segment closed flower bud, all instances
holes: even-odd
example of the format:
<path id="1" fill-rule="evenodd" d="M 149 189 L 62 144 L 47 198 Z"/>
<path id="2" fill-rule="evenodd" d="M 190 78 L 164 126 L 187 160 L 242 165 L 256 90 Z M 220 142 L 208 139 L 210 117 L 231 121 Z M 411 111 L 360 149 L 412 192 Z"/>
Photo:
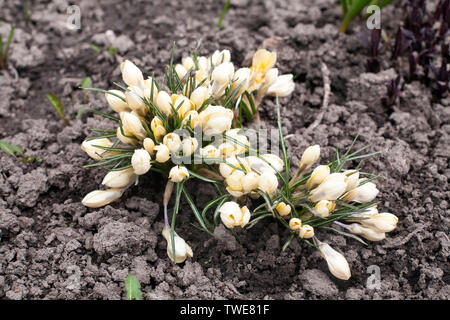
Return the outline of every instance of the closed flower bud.
<path id="1" fill-rule="evenodd" d="M 231 58 L 231 55 L 229 50 L 221 50 L 223 51 L 216 50 L 211 57 L 212 64 L 215 66 L 216 66 L 225 62 L 229 62 Z"/>
<path id="2" fill-rule="evenodd" d="M 155 82 L 157 81 L 152 78 L 153 77 L 148 77 L 148 79 L 144 80 L 144 96 L 148 99 L 154 102 L 156 102 L 156 99 L 158 94 L 158 90 Z M 152 95 L 151 97 L 152 92 L 153 91 L 153 98 Z M 153 90 L 152 89 L 152 84 L 153 86 Z"/>
<path id="3" fill-rule="evenodd" d="M 111 147 L 112 147 L 113 143 L 107 138 L 101 138 L 99 139 L 87 140 L 82 143 L 81 148 L 84 152 L 85 152 L 92 158 L 99 161 L 104 160 L 109 156 L 117 154 L 117 152 L 113 152 L 94 146 Z"/>
<path id="4" fill-rule="evenodd" d="M 380 241 L 384 239 L 385 239 L 385 233 L 383 232 L 379 232 L 368 227 L 361 226 L 360 224 L 356 223 L 352 223 L 347 227 L 350 232 L 354 234 L 359 235 L 371 241 Z"/>
<path id="5" fill-rule="evenodd" d="M 196 110 L 198 110 L 203 104 L 209 96 L 208 88 L 203 86 L 201 86 L 197 88 L 191 93 L 190 99 L 191 101 L 194 105 Z"/>
<path id="6" fill-rule="evenodd" d="M 105 93 L 105 96 L 107 101 L 109 105 L 115 112 L 119 113 L 123 111 L 130 111 L 130 109 L 126 101 L 126 97 L 124 93 L 122 91 L 118 90 L 109 90 L 109 91 Z M 123 100 L 116 96 L 119 96 L 123 98 L 125 100 Z"/>
<path id="7" fill-rule="evenodd" d="M 122 143 L 130 145 L 136 145 L 138 144 L 138 140 L 129 132 L 128 133 L 123 126 L 121 131 L 121 128 L 119 126 L 116 131 L 116 135 L 117 137 Z M 123 130 L 123 133 L 125 134 L 122 134 L 122 130 Z"/>
<path id="8" fill-rule="evenodd" d="M 277 80 L 278 76 L 278 70 L 277 68 L 273 68 L 268 71 L 267 72 L 265 75 L 264 81 L 261 86 L 258 90 L 258 96 L 262 96 L 261 97 L 265 95 L 269 87 Z"/>
<path id="9" fill-rule="evenodd" d="M 239 160 L 235 157 L 225 158 L 226 163 L 221 163 L 219 166 L 219 170 L 221 174 L 224 178 L 226 178 L 232 174 L 235 170 L 239 170 L 235 168 L 245 169 L 247 172 L 251 170 L 250 169 L 248 163 L 245 159 L 240 158 Z"/>
<path id="10" fill-rule="evenodd" d="M 222 223 L 228 228 L 233 228 L 238 226 L 243 227 L 249 222 L 251 216 L 250 212 L 246 206 L 240 208 L 236 202 L 230 201 L 224 203 L 219 210 Z"/>
<path id="11" fill-rule="evenodd" d="M 129 132 L 140 140 L 146 139 L 147 135 L 147 134 L 142 124 L 140 118 L 135 115 L 131 113 L 127 112 L 122 112 L 121 111 L 120 116 L 124 130 L 128 132 Z"/>
<path id="12" fill-rule="evenodd" d="M 303 239 L 308 239 L 313 237 L 314 235 L 314 229 L 312 226 L 305 224 L 303 225 L 302 225 L 299 231 L 299 237 Z"/>
<path id="13" fill-rule="evenodd" d="M 236 98 L 240 96 L 244 91 L 248 89 L 250 76 L 250 69 L 248 68 L 239 68 L 234 75 L 233 80 L 233 82 L 231 90 L 233 91 L 237 89 L 240 85 L 240 88 L 237 94 L 236 93 Z"/>
<path id="14" fill-rule="evenodd" d="M 234 65 L 230 62 L 225 62 L 215 67 L 211 75 L 212 80 L 216 83 L 221 85 L 226 84 L 228 84 L 233 77 L 234 73 Z"/>
<path id="15" fill-rule="evenodd" d="M 146 151 L 151 155 L 155 154 L 154 153 L 154 149 L 155 145 L 154 141 L 150 138 L 145 138 L 143 142 L 143 146 Z"/>
<path id="16" fill-rule="evenodd" d="M 293 92 L 295 88 L 295 84 L 293 80 L 293 75 L 291 74 L 286 74 L 284 75 L 278 76 L 275 82 L 268 88 L 267 93 L 268 95 L 281 97 L 285 97 L 289 95 Z"/>
<path id="17" fill-rule="evenodd" d="M 302 221 L 298 218 L 291 218 L 289 222 L 289 226 L 292 231 L 299 232 L 301 228 L 302 225 Z"/>
<path id="18" fill-rule="evenodd" d="M 146 115 L 148 111 L 148 107 L 144 102 L 142 99 L 144 96 L 144 92 L 139 88 L 141 87 L 134 86 L 130 86 L 128 91 L 125 93 L 128 106 L 134 111 L 136 111 L 139 115 L 144 116 Z"/>
<path id="19" fill-rule="evenodd" d="M 273 154 L 265 154 L 261 156 L 264 160 L 265 160 L 271 165 L 270 168 L 280 172 L 283 171 L 284 167 L 284 161 L 279 157 Z"/>
<path id="20" fill-rule="evenodd" d="M 343 255 L 334 249 L 326 243 L 319 243 L 319 249 L 322 256 L 326 261 L 329 269 L 332 274 L 339 279 L 344 280 L 348 280 L 351 276 L 350 268 L 347 261 Z"/>
<path id="21" fill-rule="evenodd" d="M 393 231 L 395 229 L 398 222 L 398 218 L 393 214 L 385 212 L 386 213 L 377 213 L 373 214 L 364 212 L 358 216 L 360 217 L 367 218 L 363 220 L 356 220 L 362 225 L 371 228 L 378 232 L 384 232 L 384 233 Z"/>
<path id="22" fill-rule="evenodd" d="M 151 122 L 151 129 L 156 139 L 159 141 L 166 135 L 166 130 L 164 126 L 163 127 L 163 123 L 158 117 L 154 117 Z"/>
<path id="23" fill-rule="evenodd" d="M 176 64 L 178 65 L 175 65 L 175 71 L 179 79 L 182 80 L 187 73 L 187 71 L 184 67 L 184 66 L 180 64 Z"/>
<path id="24" fill-rule="evenodd" d="M 151 158 L 149 153 L 144 149 L 136 149 L 131 159 L 131 163 L 135 174 L 140 175 L 144 174 L 148 172 L 151 166 Z"/>
<path id="25" fill-rule="evenodd" d="M 162 144 L 160 144 L 156 146 L 155 145 L 154 149 L 156 152 L 156 161 L 162 163 L 163 163 L 167 162 L 170 158 L 170 152 L 166 145 Z"/>
<path id="26" fill-rule="evenodd" d="M 284 167 L 284 163 L 280 158 L 275 155 L 270 154 L 266 154 L 261 156 L 261 158 L 256 156 L 250 156 L 246 157 L 250 165 L 251 169 L 256 171 L 261 174 L 267 171 L 275 174 L 276 170 L 281 172 L 282 171 Z"/>
<path id="27" fill-rule="evenodd" d="M 258 188 L 264 192 L 268 193 L 270 196 L 274 194 L 277 189 L 278 185 L 278 181 L 276 175 L 271 172 L 267 171 L 263 173 L 259 176 L 258 183 Z"/>
<path id="28" fill-rule="evenodd" d="M 182 64 L 185 69 L 186 70 L 195 69 L 195 64 L 193 60 L 189 55 L 188 57 L 186 57 L 182 58 Z"/>
<path id="29" fill-rule="evenodd" d="M 306 184 L 308 190 L 309 190 L 313 189 L 319 185 L 328 177 L 330 173 L 330 168 L 325 165 L 321 165 L 316 168 L 313 171 L 310 178 L 308 180 Z"/>
<path id="30" fill-rule="evenodd" d="M 231 128 L 233 116 L 233 111 L 229 109 L 225 108 L 221 106 L 209 106 L 199 114 L 200 120 L 202 124 L 202 129 L 204 133 L 212 135 L 213 134 L 219 134 Z"/>
<path id="31" fill-rule="evenodd" d="M 88 207 L 94 208 L 98 208 L 106 205 L 120 198 L 123 192 L 123 189 L 115 188 L 104 190 L 96 190 L 89 193 L 82 199 L 82 204 Z"/>
<path id="32" fill-rule="evenodd" d="M 111 171 L 107 173 L 102 182 L 102 184 L 108 186 L 106 187 L 115 188 L 123 188 L 129 185 L 130 183 L 134 181 L 136 176 L 135 175 L 133 168 L 123 169 L 125 170 L 115 171 Z"/>
<path id="33" fill-rule="evenodd" d="M 181 119 L 184 119 L 185 115 L 186 114 L 194 108 L 193 104 L 191 104 L 190 100 L 186 97 L 182 95 L 172 95 L 172 98 L 174 109 L 177 110 L 179 115 Z"/>
<path id="34" fill-rule="evenodd" d="M 241 197 L 244 194 L 241 179 L 245 176 L 244 172 L 239 170 L 235 170 L 232 174 L 225 179 L 227 186 L 226 188 L 228 192 L 237 198 Z"/>
<path id="35" fill-rule="evenodd" d="M 172 115 L 173 111 L 172 106 L 172 101 L 171 97 L 168 93 L 164 91 L 160 91 L 157 96 L 156 101 L 156 105 L 159 110 L 167 116 Z"/>
<path id="36" fill-rule="evenodd" d="M 184 115 L 184 118 L 182 122 L 183 124 L 187 124 L 190 123 L 190 127 L 193 129 L 197 127 L 197 126 L 201 126 L 201 123 L 199 115 L 197 111 L 193 110 L 189 111 Z"/>
<path id="37" fill-rule="evenodd" d="M 181 147 L 181 140 L 179 135 L 175 133 L 172 132 L 164 136 L 163 140 L 163 144 L 166 145 L 170 152 L 174 152 L 178 151 Z"/>
<path id="38" fill-rule="evenodd" d="M 360 186 L 351 190 L 347 193 L 343 199 L 344 202 L 350 202 L 352 201 L 360 203 L 368 203 L 374 200 L 378 193 L 379 192 L 374 183 L 370 182 L 365 183 L 361 185 L 361 183 L 365 181 L 367 179 L 365 178 L 359 180 Z"/>
<path id="39" fill-rule="evenodd" d="M 321 200 L 316 204 L 314 208 L 315 212 L 319 217 L 324 218 L 328 217 L 335 207 L 335 203 L 331 201 L 325 200 Z"/>
<path id="40" fill-rule="evenodd" d="M 186 167 L 177 165 L 177 166 L 172 167 L 172 168 L 169 173 L 169 178 L 172 182 L 177 183 L 184 181 L 185 179 L 189 177 L 189 173 Z"/>
<path id="41" fill-rule="evenodd" d="M 309 147 L 304 151 L 301 160 L 299 164 L 299 167 L 301 171 L 306 171 L 317 161 L 320 156 L 320 146 L 318 145 L 314 145 Z"/>
<path id="42" fill-rule="evenodd" d="M 202 148 L 200 148 L 200 155 L 204 158 L 205 158 L 209 159 L 214 158 L 216 159 L 220 157 L 220 152 L 215 146 L 211 145 L 207 145 L 206 147 Z"/>
<path id="43" fill-rule="evenodd" d="M 349 191 L 357 187 L 359 183 L 359 171 L 357 170 L 347 170 L 343 172 L 347 177 L 347 186 L 346 191 Z"/>
<path id="44" fill-rule="evenodd" d="M 241 181 L 243 192 L 246 194 L 251 192 L 252 191 L 257 189 L 259 184 L 258 185 L 258 181 L 259 175 L 258 174 L 252 171 L 250 172 L 249 172 L 243 177 L 242 177 Z"/>
<path id="45" fill-rule="evenodd" d="M 195 151 L 198 147 L 198 142 L 196 138 L 188 137 L 184 138 L 183 137 L 182 144 L 183 156 L 191 156 Z"/>
<path id="46" fill-rule="evenodd" d="M 143 75 L 141 71 L 135 64 L 128 60 L 125 60 L 120 66 L 121 71 L 122 73 L 123 81 L 129 86 L 142 86 L 144 80 Z"/>
<path id="47" fill-rule="evenodd" d="M 345 191 L 347 185 L 346 180 L 346 175 L 339 173 L 335 173 L 330 175 L 316 188 L 311 191 L 309 198 L 309 200 L 313 202 L 317 202 L 323 200 L 328 200 L 333 201 L 338 199 Z"/>
<path id="48" fill-rule="evenodd" d="M 280 202 L 276 207 L 276 209 L 279 215 L 282 216 L 286 216 L 290 214 L 291 212 L 291 206 L 286 204 L 285 202 Z"/>
<path id="49" fill-rule="evenodd" d="M 171 237 L 170 232 L 170 228 L 167 226 L 165 226 L 162 233 L 167 242 L 167 252 L 168 256 L 173 262 L 177 263 L 181 263 L 185 261 L 189 257 L 193 257 L 193 252 L 190 246 L 174 231 L 175 254 L 175 258 L 173 255 L 173 249 Z"/>

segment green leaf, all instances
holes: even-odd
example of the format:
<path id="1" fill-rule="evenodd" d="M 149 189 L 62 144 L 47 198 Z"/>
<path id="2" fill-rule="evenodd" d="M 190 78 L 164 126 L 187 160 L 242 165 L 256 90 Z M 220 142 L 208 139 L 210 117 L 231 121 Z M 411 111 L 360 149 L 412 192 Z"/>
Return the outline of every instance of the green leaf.
<path id="1" fill-rule="evenodd" d="M 90 77 L 87 77 L 83 79 L 81 85 L 83 87 L 91 87 L 92 83 L 92 81 Z"/>
<path id="2" fill-rule="evenodd" d="M 8 144 L 8 143 L 4 141 L 0 141 L 0 149 L 9 155 L 12 156 L 17 159 L 16 154 L 23 155 L 23 151 L 22 150 L 19 146 L 15 145 Z"/>
<path id="3" fill-rule="evenodd" d="M 59 99 L 56 95 L 49 93 L 46 95 L 48 100 L 56 111 L 60 118 L 64 121 L 66 125 L 70 125 L 70 124 L 69 120 L 65 117 L 64 113 L 63 108 Z"/>
<path id="4" fill-rule="evenodd" d="M 126 297 L 127 295 L 127 300 L 142 300 L 142 294 L 140 290 L 141 287 L 139 282 L 134 276 L 130 274 L 126 279 L 125 282 L 125 287 L 127 292 Z"/>
<path id="5" fill-rule="evenodd" d="M 231 5 L 231 0 L 227 0 L 227 1 L 224 6 L 222 10 L 222 12 L 220 16 L 219 20 L 217 24 L 217 28 L 220 28 L 223 20 L 226 14 L 229 9 L 230 3 Z"/>
<path id="6" fill-rule="evenodd" d="M 113 47 L 114 46 L 109 45 L 111 46 L 108 48 L 108 53 L 112 56 L 114 56 L 118 51 L 118 49 Z"/>
<path id="7" fill-rule="evenodd" d="M 96 52 L 98 55 L 101 51 L 101 50 L 97 45 L 93 44 L 92 45 L 91 43 L 90 48 Z"/>

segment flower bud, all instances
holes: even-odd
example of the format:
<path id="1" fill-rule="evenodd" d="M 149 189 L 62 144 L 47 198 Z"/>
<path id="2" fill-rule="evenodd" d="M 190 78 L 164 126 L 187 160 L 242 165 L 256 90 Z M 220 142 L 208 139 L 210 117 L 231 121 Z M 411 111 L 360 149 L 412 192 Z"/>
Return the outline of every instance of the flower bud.
<path id="1" fill-rule="evenodd" d="M 113 143 L 107 138 L 99 138 L 101 139 L 86 140 L 82 143 L 81 148 L 84 152 L 86 152 L 92 159 L 100 161 L 100 160 L 104 160 L 109 156 L 117 154 L 117 152 L 112 152 L 95 146 L 112 147 Z"/>
<path id="2" fill-rule="evenodd" d="M 148 172 L 151 166 L 151 158 L 149 153 L 144 149 L 136 149 L 133 154 L 132 158 L 131 159 L 131 163 L 135 174 L 140 175 L 144 174 Z"/>
<path id="3" fill-rule="evenodd" d="M 219 210 L 221 219 L 223 224 L 228 228 L 233 228 L 238 226 L 243 227 L 249 222 L 251 216 L 250 212 L 246 206 L 240 208 L 238 204 L 234 201 L 230 201 L 224 203 Z"/>
<path id="4" fill-rule="evenodd" d="M 315 212 L 319 217 L 324 218 L 328 217 L 335 207 L 335 203 L 331 201 L 325 200 L 321 200 L 316 204 L 314 208 Z"/>
<path id="5" fill-rule="evenodd" d="M 351 276 L 350 268 L 347 261 L 343 255 L 332 248 L 326 243 L 319 243 L 319 249 L 322 256 L 326 261 L 329 269 L 332 274 L 339 279 L 344 280 L 348 280 Z"/>
<path id="6" fill-rule="evenodd" d="M 156 101 L 156 105 L 159 110 L 167 116 L 171 115 L 173 112 L 172 105 L 172 101 L 171 97 L 168 93 L 164 91 L 160 91 L 157 96 Z"/>
<path id="7" fill-rule="evenodd" d="M 194 105 L 196 110 L 199 110 L 200 108 L 209 96 L 208 88 L 203 86 L 201 86 L 197 88 L 191 93 L 190 99 L 191 101 Z"/>
<path id="8" fill-rule="evenodd" d="M 354 234 L 359 235 L 371 241 L 380 241 L 384 239 L 385 239 L 385 233 L 383 232 L 379 232 L 368 227 L 361 226 L 360 224 L 356 223 L 352 223 L 347 227 L 350 232 Z"/>
<path id="9" fill-rule="evenodd" d="M 243 190 L 243 191 L 245 194 L 249 193 L 254 190 L 258 189 L 258 181 L 259 175 L 256 173 L 252 171 L 249 171 L 243 178 L 242 176 L 241 182 Z"/>
<path id="10" fill-rule="evenodd" d="M 225 62 L 215 67 L 211 75 L 212 80 L 218 84 L 222 85 L 224 84 L 228 84 L 228 82 L 230 82 L 233 77 L 234 73 L 234 65 L 230 62 Z"/>
<path id="11" fill-rule="evenodd" d="M 198 142 L 196 138 L 188 137 L 187 137 L 182 140 L 182 144 L 183 156 L 191 156 L 195 151 L 198 147 Z"/>
<path id="12" fill-rule="evenodd" d="M 234 80 L 232 86 L 231 90 L 233 91 L 237 89 L 240 85 L 241 86 L 238 92 L 235 97 L 239 97 L 244 91 L 248 89 L 250 77 L 250 69 L 248 68 L 239 68 L 234 75 L 233 80 Z"/>
<path id="13" fill-rule="evenodd" d="M 398 218 L 393 214 L 387 212 L 383 213 L 372 214 L 364 212 L 358 216 L 368 219 L 356 221 L 362 225 L 373 229 L 378 232 L 390 232 L 395 229 L 398 222 Z"/>
<path id="14" fill-rule="evenodd" d="M 184 66 L 180 64 L 176 64 L 178 65 L 175 65 L 175 71 L 179 79 L 182 80 L 187 73 L 187 71 L 184 67 Z"/>
<path id="15" fill-rule="evenodd" d="M 169 178 L 172 182 L 177 183 L 181 182 L 188 178 L 189 177 L 189 173 L 186 167 L 177 165 L 177 166 L 172 167 L 172 168 L 169 173 Z"/>
<path id="16" fill-rule="evenodd" d="M 188 57 L 186 57 L 182 58 L 182 64 L 185 69 L 186 70 L 195 69 L 195 64 L 193 60 L 189 55 Z"/>
<path id="17" fill-rule="evenodd" d="M 275 208 L 280 216 L 288 216 L 291 212 L 291 206 L 286 204 L 285 202 L 280 202 Z"/>
<path id="18" fill-rule="evenodd" d="M 148 107 L 144 102 L 142 99 L 144 97 L 144 93 L 140 87 L 134 86 L 130 86 L 128 91 L 125 93 L 128 106 L 134 111 L 136 111 L 139 115 L 144 116 L 146 115 L 148 111 Z"/>
<path id="19" fill-rule="evenodd" d="M 162 144 L 160 144 L 156 146 L 155 145 L 154 149 L 156 152 L 156 161 L 162 163 L 163 163 L 167 162 L 170 158 L 170 152 L 166 145 Z"/>
<path id="20" fill-rule="evenodd" d="M 277 56 L 275 52 L 271 52 L 265 49 L 260 49 L 255 52 L 252 59 L 251 74 L 250 86 L 248 91 L 251 92 L 260 88 L 265 78 L 266 73 L 275 65 Z"/>
<path id="21" fill-rule="evenodd" d="M 203 148 L 200 148 L 200 155 L 204 158 L 208 159 L 212 158 L 216 158 L 216 159 L 220 157 L 220 152 L 215 146 L 210 144 Z"/>
<path id="22" fill-rule="evenodd" d="M 152 120 L 151 123 L 151 129 L 156 139 L 156 140 L 160 141 L 166 134 L 166 130 L 161 119 L 155 116 Z"/>
<path id="23" fill-rule="evenodd" d="M 185 115 L 186 114 L 193 109 L 193 105 L 188 98 L 182 95 L 172 95 L 172 98 L 174 109 L 177 110 L 179 115 L 181 119 L 184 119 Z"/>
<path id="24" fill-rule="evenodd" d="M 181 147 L 181 140 L 179 135 L 175 133 L 172 132 L 164 136 L 163 140 L 163 144 L 166 145 L 170 152 L 174 152 L 178 151 Z"/>
<path id="25" fill-rule="evenodd" d="M 104 178 L 102 182 L 102 184 L 108 186 L 106 187 L 115 188 L 123 188 L 129 185 L 130 183 L 134 181 L 136 177 L 132 168 L 122 170 L 118 171 L 109 171 Z"/>
<path id="26" fill-rule="evenodd" d="M 311 175 L 311 176 L 306 183 L 307 189 L 309 190 L 313 189 L 319 185 L 328 177 L 330 173 L 330 169 L 328 166 L 324 165 L 320 165 L 314 169 Z"/>
<path id="27" fill-rule="evenodd" d="M 143 146 L 146 151 L 151 155 L 155 154 L 154 153 L 154 149 L 155 145 L 154 141 L 150 138 L 145 138 L 143 142 Z"/>
<path id="28" fill-rule="evenodd" d="M 135 115 L 129 112 L 122 112 L 121 111 L 120 116 L 122 123 L 122 125 L 125 130 L 125 131 L 129 132 L 139 139 L 139 140 L 143 140 L 144 138 L 148 136 L 142 124 L 140 118 Z"/>
<path id="29" fill-rule="evenodd" d="M 302 221 L 298 218 L 291 218 L 289 222 L 289 226 L 292 231 L 299 232 L 301 228 L 302 225 Z"/>
<path id="30" fill-rule="evenodd" d="M 259 177 L 258 182 L 258 188 L 264 192 L 268 193 L 271 197 L 274 194 L 277 189 L 278 185 L 278 180 L 275 174 L 271 172 L 267 171 L 262 173 Z"/>
<path id="31" fill-rule="evenodd" d="M 123 143 L 126 144 L 130 145 L 134 145 L 134 146 L 138 144 L 138 140 L 129 132 L 128 133 L 122 125 L 122 129 L 119 127 L 117 128 L 116 133 L 117 138 Z M 122 131 L 123 129 L 124 134 L 122 134 Z"/>
<path id="32" fill-rule="evenodd" d="M 250 169 L 248 163 L 245 159 L 240 158 L 239 160 L 235 157 L 230 157 L 225 159 L 225 163 L 220 163 L 219 168 L 219 170 L 221 174 L 224 178 L 226 178 L 232 174 L 235 170 L 239 170 L 235 168 L 244 169 L 248 172 Z"/>
<path id="33" fill-rule="evenodd" d="M 274 155 L 270 154 L 266 154 L 261 156 L 261 158 L 256 156 L 250 156 L 246 157 L 250 165 L 251 169 L 256 171 L 261 174 L 267 171 L 275 174 L 277 172 L 273 169 L 275 169 L 278 171 L 282 171 L 284 167 L 284 162 L 278 157 Z M 270 162 L 272 166 L 269 165 Z"/>
<path id="34" fill-rule="evenodd" d="M 261 157 L 269 163 L 270 163 L 271 166 L 270 167 L 273 172 L 274 169 L 279 172 L 283 171 L 284 167 L 284 161 L 279 157 L 273 154 L 265 154 L 261 156 Z"/>
<path id="35" fill-rule="evenodd" d="M 185 261 L 189 257 L 193 257 L 193 252 L 190 246 L 174 231 L 175 254 L 175 258 L 173 255 L 173 250 L 171 237 L 170 232 L 170 228 L 167 226 L 165 226 L 162 233 L 167 242 L 167 252 L 168 256 L 173 262 L 177 263 L 181 263 Z"/>
<path id="36" fill-rule="evenodd" d="M 245 175 L 245 173 L 244 172 L 239 170 L 235 170 L 232 174 L 225 179 L 227 186 L 226 188 L 228 192 L 237 198 L 241 197 L 244 193 L 243 192 L 243 188 L 241 180 Z"/>
<path id="37" fill-rule="evenodd" d="M 378 193 L 379 192 L 374 183 L 370 182 L 365 183 L 361 185 L 361 182 L 365 182 L 366 178 L 359 180 L 360 186 L 354 189 L 350 190 L 347 194 L 343 199 L 344 202 L 350 202 L 352 201 L 360 203 L 368 203 L 374 200 Z"/>
<path id="38" fill-rule="evenodd" d="M 200 120 L 202 124 L 202 128 L 203 132 L 210 135 L 215 134 L 219 134 L 231 128 L 233 116 L 233 111 L 225 108 L 221 106 L 209 106 L 199 114 Z"/>
<path id="39" fill-rule="evenodd" d="M 314 229 L 312 226 L 305 224 L 303 225 L 302 225 L 299 231 L 299 237 L 303 239 L 308 239 L 313 237 L 314 235 Z"/>
<path id="40" fill-rule="evenodd" d="M 144 96 L 151 101 L 156 102 L 156 99 L 158 94 L 158 90 L 156 84 L 156 79 L 155 81 L 152 77 L 148 77 L 148 79 L 144 80 Z M 153 86 L 153 97 L 151 96 L 152 92 L 152 84 Z"/>
<path id="41" fill-rule="evenodd" d="M 231 57 L 230 51 L 228 50 L 221 50 L 223 51 L 216 50 L 211 57 L 211 61 L 214 66 L 217 66 L 223 63 L 228 62 L 230 61 Z"/>
<path id="42" fill-rule="evenodd" d="M 127 60 L 122 63 L 121 62 L 120 68 L 122 73 L 123 81 L 129 86 L 139 86 L 143 85 L 143 81 L 144 81 L 143 75 L 141 71 L 135 64 L 128 60 Z"/>
<path id="43" fill-rule="evenodd" d="M 309 147 L 304 151 L 301 160 L 299 164 L 299 167 L 302 172 L 306 171 L 317 161 L 320 156 L 320 146 L 318 145 L 314 145 Z"/>
<path id="44" fill-rule="evenodd" d="M 104 190 L 96 190 L 89 193 L 83 198 L 82 203 L 85 206 L 93 208 L 98 208 L 106 205 L 120 198 L 123 192 L 123 189 L 115 188 Z"/>
<path id="45" fill-rule="evenodd" d="M 347 177 L 347 186 L 346 191 L 349 191 L 357 187 L 359 183 L 359 171 L 357 170 L 347 170 L 343 172 Z"/>
<path id="46" fill-rule="evenodd" d="M 285 97 L 289 95 L 293 92 L 295 88 L 295 84 L 293 80 L 293 75 L 291 74 L 286 74 L 284 75 L 278 76 L 274 83 L 268 88 L 267 93 L 268 95 L 281 97 Z"/>
<path id="47" fill-rule="evenodd" d="M 313 202 L 317 202 L 323 200 L 337 200 L 345 191 L 347 185 L 346 180 L 346 175 L 339 173 L 335 173 L 328 176 L 317 188 L 313 189 L 310 193 L 309 200 Z"/>
<path id="48" fill-rule="evenodd" d="M 190 127 L 193 129 L 197 127 L 197 126 L 201 126 L 201 123 L 199 115 L 197 111 L 193 110 L 189 111 L 184 115 L 184 118 L 182 122 L 184 125 L 190 123 Z"/>
<path id="49" fill-rule="evenodd" d="M 109 90 L 109 91 L 105 93 L 105 96 L 107 101 L 109 105 L 115 112 L 119 113 L 123 111 L 130 111 L 130 109 L 126 101 L 126 97 L 124 93 L 122 91 L 118 90 Z M 123 98 L 125 100 L 123 100 L 116 96 L 119 96 Z"/>
<path id="50" fill-rule="evenodd" d="M 278 70 L 277 68 L 273 68 L 268 71 L 267 72 L 265 75 L 264 81 L 261 86 L 258 90 L 258 96 L 262 96 L 261 97 L 265 95 L 269 87 L 277 80 L 278 76 Z"/>

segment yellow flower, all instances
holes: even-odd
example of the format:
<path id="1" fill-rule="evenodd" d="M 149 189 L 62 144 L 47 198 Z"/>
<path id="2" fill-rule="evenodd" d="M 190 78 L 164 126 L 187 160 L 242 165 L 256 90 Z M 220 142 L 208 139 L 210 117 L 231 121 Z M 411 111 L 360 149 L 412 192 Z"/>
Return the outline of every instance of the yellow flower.
<path id="1" fill-rule="evenodd" d="M 251 92 L 259 88 L 264 81 L 266 73 L 275 65 L 277 56 L 276 52 L 271 52 L 265 49 L 261 49 L 256 51 L 253 57 L 252 61 L 252 65 L 250 69 L 251 73 L 250 84 L 248 91 Z"/>

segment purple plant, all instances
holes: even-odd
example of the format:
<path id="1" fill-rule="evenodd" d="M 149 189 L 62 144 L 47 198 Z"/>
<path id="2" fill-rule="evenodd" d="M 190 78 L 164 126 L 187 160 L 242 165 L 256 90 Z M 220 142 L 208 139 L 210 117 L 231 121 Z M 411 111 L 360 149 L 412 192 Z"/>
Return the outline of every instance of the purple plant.
<path id="1" fill-rule="evenodd" d="M 399 75 L 394 79 L 390 80 L 386 85 L 387 89 L 387 95 L 385 99 L 387 107 L 392 107 L 395 103 L 400 94 L 401 90 L 401 76 Z"/>
<path id="2" fill-rule="evenodd" d="M 362 34 L 362 39 L 365 46 L 368 49 L 370 56 L 368 59 L 366 67 L 369 72 L 378 73 L 381 69 L 381 60 L 380 55 L 382 47 L 381 40 L 381 29 L 373 29 L 371 34 L 370 41 L 365 34 Z"/>

